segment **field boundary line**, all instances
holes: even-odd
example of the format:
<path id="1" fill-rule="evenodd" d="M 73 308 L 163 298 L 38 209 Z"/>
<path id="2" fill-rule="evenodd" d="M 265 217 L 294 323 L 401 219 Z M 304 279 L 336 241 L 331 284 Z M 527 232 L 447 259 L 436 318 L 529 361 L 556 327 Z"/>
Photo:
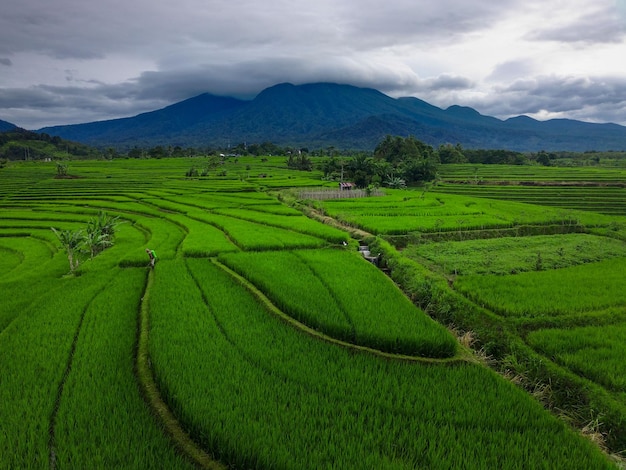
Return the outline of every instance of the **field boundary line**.
<path id="1" fill-rule="evenodd" d="M 226 230 L 217 224 L 203 219 L 195 216 L 185 215 L 190 219 L 210 226 L 218 230 L 223 233 L 226 239 L 234 246 L 239 250 L 243 250 L 243 247 L 239 246 Z M 206 213 L 213 214 L 213 212 L 205 209 Z"/>
<path id="2" fill-rule="evenodd" d="M 227 466 L 215 460 L 190 437 L 176 417 L 161 397 L 158 387 L 154 379 L 148 347 L 149 343 L 149 295 L 154 279 L 154 270 L 149 270 L 144 291 L 139 308 L 137 348 L 135 362 L 136 374 L 143 396 L 154 414 L 181 453 L 188 457 L 191 461 L 201 468 L 212 470 L 226 470 Z"/>
<path id="3" fill-rule="evenodd" d="M 361 239 L 374 236 L 374 235 L 358 227 L 351 226 L 331 216 L 323 214 L 318 210 L 304 203 L 295 201 L 294 207 L 308 217 L 317 221 L 348 233 L 352 238 Z M 284 204 L 289 205 L 286 201 L 279 199 Z"/>
<path id="4" fill-rule="evenodd" d="M 341 311 L 343 315 L 350 327 L 350 331 L 352 338 L 356 338 L 356 327 L 352 318 L 347 312 L 342 302 L 340 302 L 338 297 L 334 291 L 330 287 L 326 281 L 321 277 L 310 263 L 295 251 L 290 252 L 303 263 L 319 281 L 322 285 L 327 291 L 329 296 L 333 299 Z"/>
<path id="5" fill-rule="evenodd" d="M 264 306 L 268 311 L 293 327 L 315 338 L 344 348 L 367 353 L 384 358 L 388 359 L 411 362 L 434 364 L 476 363 L 477 361 L 468 354 L 463 353 L 462 349 L 455 356 L 448 358 L 432 358 L 390 353 L 369 347 L 358 345 L 345 341 L 337 339 L 316 330 L 300 322 L 282 311 L 277 307 L 255 286 L 248 280 L 214 258 L 210 258 L 213 263 L 226 272 L 254 295 Z"/>
<path id="6" fill-rule="evenodd" d="M 255 220 L 253 217 L 239 216 L 223 213 L 219 211 L 224 209 L 222 208 L 217 208 L 212 212 L 216 214 L 234 218 L 243 221 L 262 225 L 266 227 L 271 227 L 289 231 L 290 232 L 298 234 L 302 234 L 314 237 L 319 238 L 327 242 L 331 243 L 334 241 L 321 237 L 323 236 L 312 234 L 301 228 L 294 228 L 293 226 L 287 227 L 275 222 L 271 222 Z M 345 229 L 340 229 L 329 224 L 324 224 L 332 227 L 345 232 Z M 245 206 L 244 210 L 255 211 Z M 301 212 L 302 215 L 308 219 L 311 218 Z M 256 211 L 260 214 L 264 214 L 261 211 Z M 227 210 L 234 208 L 226 208 Z"/>

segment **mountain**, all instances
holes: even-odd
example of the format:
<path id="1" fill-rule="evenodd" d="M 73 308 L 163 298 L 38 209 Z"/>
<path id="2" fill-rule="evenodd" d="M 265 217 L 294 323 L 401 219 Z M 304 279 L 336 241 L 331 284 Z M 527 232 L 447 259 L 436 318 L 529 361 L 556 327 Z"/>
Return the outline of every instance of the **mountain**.
<path id="1" fill-rule="evenodd" d="M 459 143 L 466 148 L 505 149 L 519 151 L 545 151 L 626 150 L 626 127 L 613 124 L 596 124 L 564 119 L 540 121 L 524 116 L 503 120 L 481 114 L 469 107 L 453 106 L 443 110 L 415 97 L 392 98 L 374 89 L 329 83 L 297 85 L 283 83 L 265 89 L 252 100 L 246 100 L 203 94 L 158 110 L 127 118 L 73 125 L 42 128 L 38 131 L 95 146 L 126 148 L 134 146 L 172 145 L 189 146 L 226 146 L 230 144 L 270 141 L 276 144 L 315 148 L 331 146 L 341 149 L 372 149 L 387 135 L 411 135 L 433 146 L 445 143 Z"/>
<path id="2" fill-rule="evenodd" d="M 189 130 L 200 125 L 210 125 L 221 122 L 239 107 L 244 106 L 246 102 L 234 98 L 217 96 L 206 93 L 201 95 L 179 102 L 162 109 L 137 115 L 132 117 L 81 124 L 47 127 L 39 130 L 38 132 L 59 136 L 65 139 L 92 145 L 118 147 L 149 146 L 159 144 L 166 144 L 186 146 L 195 145 L 198 137 L 189 134 Z"/>
<path id="3" fill-rule="evenodd" d="M 11 130 L 16 128 L 17 126 L 11 123 L 6 121 L 0 120 L 0 132 L 3 132 Z"/>

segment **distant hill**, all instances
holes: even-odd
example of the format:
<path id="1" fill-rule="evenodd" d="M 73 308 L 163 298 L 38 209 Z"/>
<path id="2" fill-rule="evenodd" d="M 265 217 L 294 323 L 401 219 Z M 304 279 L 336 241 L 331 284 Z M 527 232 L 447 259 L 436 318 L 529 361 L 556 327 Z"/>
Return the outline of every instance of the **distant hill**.
<path id="1" fill-rule="evenodd" d="M 74 157 L 87 158 L 93 158 L 103 155 L 98 150 L 81 143 L 67 141 L 55 136 L 29 131 L 15 126 L 5 131 L 0 131 L 0 158 L 11 160 L 38 160 L 47 158 L 58 159 L 62 159 Z"/>
<path id="2" fill-rule="evenodd" d="M 416 98 L 392 98 L 376 90 L 332 83 L 318 83 L 297 86 L 286 83 L 266 88 L 251 101 L 203 94 L 158 110 L 127 118 L 82 124 L 42 128 L 38 131 L 71 140 L 102 147 L 129 148 L 133 146 L 175 145 L 186 146 L 222 146 L 268 141 L 281 145 L 315 148 L 333 146 L 339 149 L 371 149 L 388 134 L 414 137 L 434 146 L 445 143 L 460 144 L 467 148 L 504 149 L 519 151 L 547 151 L 626 150 L 626 127 L 613 124 L 596 124 L 570 120 L 538 121 L 525 116 L 504 120 L 482 115 L 472 108 L 457 106 L 442 109 Z"/>
<path id="3" fill-rule="evenodd" d="M 6 121 L 0 120 L 0 132 L 3 132 L 11 130 L 16 128 L 17 126 L 11 123 Z"/>

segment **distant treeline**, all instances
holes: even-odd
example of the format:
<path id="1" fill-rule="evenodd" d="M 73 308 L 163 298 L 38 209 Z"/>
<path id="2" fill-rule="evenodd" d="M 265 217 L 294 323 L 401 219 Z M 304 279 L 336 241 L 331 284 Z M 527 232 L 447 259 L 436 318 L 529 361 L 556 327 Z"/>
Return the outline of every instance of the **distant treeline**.
<path id="1" fill-rule="evenodd" d="M 283 156 L 289 158 L 294 167 L 300 165 L 305 169 L 311 169 L 312 165 L 300 163 L 303 161 L 308 162 L 309 157 L 357 157 L 362 158 L 375 157 L 381 144 L 389 146 L 395 140 L 398 145 L 400 137 L 388 136 L 371 152 L 340 149 L 333 146 L 315 149 L 295 146 L 279 146 L 269 141 L 258 143 L 242 143 L 226 147 L 206 147 L 158 146 L 148 147 L 135 146 L 124 152 L 112 147 L 104 148 L 95 148 L 84 144 L 68 141 L 55 136 L 17 128 L 0 133 L 0 159 L 9 160 L 34 160 L 75 158 L 86 159 L 141 158 L 169 158 L 220 155 L 225 156 Z M 473 149 L 463 148 L 461 144 L 444 144 L 434 148 L 410 137 L 403 140 L 412 142 L 408 147 L 413 147 L 418 143 L 418 147 L 427 152 L 429 161 L 445 164 L 452 163 L 507 164 L 517 165 L 538 164 L 547 166 L 611 164 L 619 160 L 626 160 L 626 151 L 548 152 L 524 153 L 502 149 Z"/>
<path id="2" fill-rule="evenodd" d="M 101 155 L 101 151 L 83 144 L 64 140 L 57 136 L 53 136 L 43 133 L 37 133 L 19 128 L 16 128 L 11 130 L 0 133 L 0 158 L 8 160 L 30 160 L 55 159 L 72 157 L 79 158 L 99 158 Z"/>

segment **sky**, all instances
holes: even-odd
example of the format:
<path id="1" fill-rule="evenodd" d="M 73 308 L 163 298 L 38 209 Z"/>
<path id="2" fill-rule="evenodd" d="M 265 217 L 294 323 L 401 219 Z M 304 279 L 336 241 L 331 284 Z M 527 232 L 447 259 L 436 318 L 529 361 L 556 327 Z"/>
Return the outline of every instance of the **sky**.
<path id="1" fill-rule="evenodd" d="M 274 0 L 265 3 L 252 0 L 102 0 L 96 3 L 83 0 L 22 0 L 3 3 L 0 15 L 0 119 L 28 129 L 125 117 L 157 109 L 203 93 L 250 99 L 269 86 L 284 82 L 297 83 L 333 82 L 377 89 L 392 97 L 413 96 L 443 108 L 454 104 L 473 107 L 483 114 L 503 119 L 523 114 L 539 119 L 565 118 L 626 125 L 626 0 L 314 0 Z"/>

